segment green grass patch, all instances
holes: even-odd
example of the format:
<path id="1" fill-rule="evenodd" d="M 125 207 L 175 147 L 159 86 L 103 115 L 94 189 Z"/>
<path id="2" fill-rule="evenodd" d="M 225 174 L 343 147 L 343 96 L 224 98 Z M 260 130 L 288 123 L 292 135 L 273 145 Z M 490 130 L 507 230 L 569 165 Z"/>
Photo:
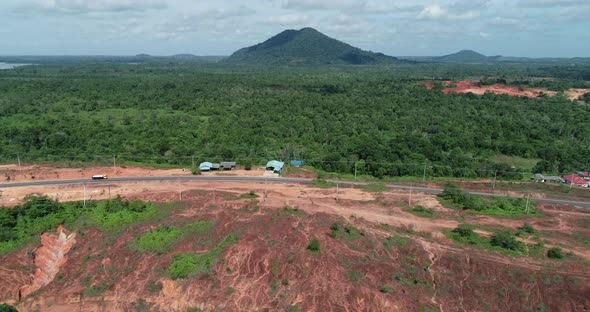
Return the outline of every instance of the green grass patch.
<path id="1" fill-rule="evenodd" d="M 362 189 L 369 192 L 373 192 L 377 193 L 386 191 L 389 188 L 384 183 L 378 182 L 374 182 L 361 186 Z"/>
<path id="2" fill-rule="evenodd" d="M 250 191 L 247 193 L 242 194 L 241 193 L 240 198 L 245 198 L 254 199 L 259 197 L 254 191 Z"/>
<path id="3" fill-rule="evenodd" d="M 309 243 L 306 249 L 312 253 L 316 253 L 316 254 L 320 252 L 320 242 L 318 238 L 317 237 L 313 237 Z"/>
<path id="4" fill-rule="evenodd" d="M 538 163 L 540 159 L 532 159 L 524 158 L 516 156 L 500 155 L 496 155 L 489 158 L 490 162 L 507 164 L 514 167 L 520 171 L 530 172 L 533 168 Z"/>
<path id="5" fill-rule="evenodd" d="M 392 293 L 394 290 L 395 289 L 391 286 L 387 285 L 382 285 L 380 289 L 380 292 L 385 293 Z"/>
<path id="6" fill-rule="evenodd" d="M 174 243 L 178 242 L 188 234 L 192 232 L 204 232 L 209 230 L 213 227 L 213 222 L 208 220 L 201 220 L 186 225 L 182 227 L 175 227 L 165 226 L 153 229 L 141 236 L 136 238 L 131 242 L 131 246 L 135 249 L 144 252 L 151 252 L 162 253 L 168 251 L 170 251 Z"/>
<path id="7" fill-rule="evenodd" d="M 282 210 L 284 213 L 296 215 L 301 216 L 301 215 L 305 215 L 305 211 L 301 209 L 297 208 L 299 207 L 294 207 L 284 206 Z"/>
<path id="8" fill-rule="evenodd" d="M 461 189 L 457 186 L 452 184 L 447 184 L 440 196 L 440 201 L 444 206 L 457 209 L 468 210 L 473 213 L 492 216 L 507 217 L 538 216 L 542 214 L 536 210 L 536 204 L 532 201 L 522 198 L 513 199 L 509 198 L 498 198 L 494 197 L 486 198 L 479 196 L 473 195 Z"/>
<path id="9" fill-rule="evenodd" d="M 516 256 L 525 255 L 533 257 L 543 257 L 544 246 L 542 242 L 539 241 L 535 244 L 526 245 L 526 244 L 515 239 L 517 231 L 511 231 L 503 229 L 494 229 L 495 234 L 490 238 L 481 236 L 474 232 L 475 226 L 468 224 L 460 224 L 458 227 L 451 231 L 445 231 L 446 236 L 460 243 L 476 246 L 480 248 L 494 251 L 498 251 L 502 253 Z"/>
<path id="10" fill-rule="evenodd" d="M 394 235 L 396 236 L 390 236 L 386 238 L 383 240 L 383 244 L 384 248 L 389 249 L 394 246 L 400 247 L 404 247 L 410 242 L 410 238 L 398 235 Z"/>
<path id="11" fill-rule="evenodd" d="M 547 257 L 551 259 L 563 259 L 565 256 L 562 249 L 558 247 L 553 247 L 547 251 Z"/>
<path id="12" fill-rule="evenodd" d="M 338 239 L 354 240 L 360 238 L 361 236 L 365 236 L 365 232 L 359 230 L 350 224 L 343 225 L 339 222 L 336 222 L 331 225 L 330 230 L 330 237 Z"/>
<path id="13" fill-rule="evenodd" d="M 318 179 L 320 178 L 316 179 L 307 183 L 308 185 L 312 187 L 328 189 L 329 188 L 333 188 L 337 186 L 337 184 L 336 183 L 327 181 L 323 179 Z"/>
<path id="14" fill-rule="evenodd" d="M 93 285 L 85 289 L 84 288 L 83 295 L 85 297 L 96 297 L 101 295 L 105 292 L 108 287 L 108 285 L 104 282 L 100 283 L 102 284 L 97 285 Z"/>
<path id="15" fill-rule="evenodd" d="M 217 258 L 226 247 L 238 241 L 238 235 L 231 233 L 224 237 L 224 239 L 215 247 L 209 251 L 199 254 L 179 254 L 173 257 L 168 269 L 168 274 L 173 279 L 187 278 L 188 276 L 198 275 L 210 272 L 211 267 L 217 262 Z"/>
<path id="16" fill-rule="evenodd" d="M 409 210 L 409 212 L 417 216 L 422 217 L 429 218 L 433 218 L 435 217 L 435 213 L 432 209 L 426 208 L 420 205 L 417 206 Z"/>
<path id="17" fill-rule="evenodd" d="M 117 197 L 113 200 L 97 201 L 87 201 L 85 206 L 80 202 L 61 203 L 44 196 L 37 197 L 31 196 L 26 198 L 24 204 L 8 209 L 0 209 L 0 254 L 16 250 L 36 239 L 40 233 L 55 230 L 58 224 L 63 224 L 72 231 L 93 226 L 109 233 L 118 233 L 125 229 L 128 225 L 159 218 L 165 214 L 165 209 L 157 207 L 153 204 L 137 200 L 130 201 Z"/>

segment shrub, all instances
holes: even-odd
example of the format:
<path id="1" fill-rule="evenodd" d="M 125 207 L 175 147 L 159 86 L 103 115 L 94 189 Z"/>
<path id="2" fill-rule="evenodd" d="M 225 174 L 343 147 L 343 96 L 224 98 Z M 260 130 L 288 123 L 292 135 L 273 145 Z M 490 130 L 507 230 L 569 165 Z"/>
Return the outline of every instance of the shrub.
<path id="1" fill-rule="evenodd" d="M 558 247 L 552 247 L 554 248 L 550 248 L 547 252 L 547 257 L 553 259 L 560 259 L 564 258 L 564 254 L 562 249 Z"/>
<path id="2" fill-rule="evenodd" d="M 237 241 L 238 237 L 233 232 L 224 237 L 224 239 L 215 247 L 209 251 L 199 254 L 179 254 L 175 256 L 170 263 L 168 270 L 169 276 L 173 279 L 185 278 L 193 275 L 207 273 L 216 261 L 220 253 L 229 245 Z"/>
<path id="3" fill-rule="evenodd" d="M 173 228 L 166 226 L 151 230 L 147 233 L 135 239 L 134 240 L 134 244 L 137 249 L 141 251 L 145 251 L 161 253 L 170 249 L 172 244 L 177 241 L 181 238 L 183 234 L 181 230 L 177 228 Z"/>
<path id="4" fill-rule="evenodd" d="M 514 236 L 508 230 L 499 232 L 491 238 L 490 243 L 492 246 L 496 246 L 505 249 L 519 251 L 525 251 L 525 247 L 523 243 L 516 240 Z"/>
<path id="5" fill-rule="evenodd" d="M 318 238 L 316 237 L 314 237 L 310 242 L 307 247 L 307 251 L 308 250 L 313 253 L 319 253 L 320 251 L 320 242 Z"/>
<path id="6" fill-rule="evenodd" d="M 256 192 L 252 190 L 247 193 L 242 194 L 241 193 L 240 198 L 256 198 L 260 197 L 255 193 Z"/>
<path id="7" fill-rule="evenodd" d="M 385 293 L 392 293 L 394 291 L 393 287 L 392 287 L 388 285 L 383 285 L 382 287 L 381 285 L 380 292 Z"/>
<path id="8" fill-rule="evenodd" d="M 244 169 L 249 171 L 250 170 L 252 169 L 252 161 L 250 160 L 246 160 L 244 163 Z"/>
<path id="9" fill-rule="evenodd" d="M 517 229 L 525 233 L 531 234 L 535 234 L 537 231 L 527 222 L 525 222 L 522 226 Z"/>
<path id="10" fill-rule="evenodd" d="M 453 230 L 452 231 L 452 232 L 457 234 L 462 237 L 470 237 L 477 234 L 473 231 L 473 226 L 472 226 L 468 224 L 460 224 L 458 227 Z"/>
<path id="11" fill-rule="evenodd" d="M 14 307 L 10 305 L 3 303 L 1 304 L 0 305 L 0 312 L 18 312 L 18 310 Z"/>
<path id="12" fill-rule="evenodd" d="M 177 254 L 172 260 L 169 266 L 168 271 L 169 275 L 172 279 L 176 279 L 185 278 L 195 273 L 205 271 L 211 263 L 207 263 L 207 258 L 200 257 L 195 254 Z"/>
<path id="13" fill-rule="evenodd" d="M 434 211 L 431 209 L 426 208 L 420 205 L 417 206 L 410 210 L 411 213 L 417 216 L 429 218 L 433 218 L 434 216 Z"/>
<path id="14" fill-rule="evenodd" d="M 194 168 L 191 168 L 191 173 L 194 175 L 201 175 L 201 171 L 200 168 L 196 167 L 192 167 Z"/>
<path id="15" fill-rule="evenodd" d="M 104 282 L 100 283 L 102 284 L 97 285 L 93 285 L 83 291 L 83 296 L 86 297 L 93 297 L 100 296 L 108 287 L 108 285 Z"/>

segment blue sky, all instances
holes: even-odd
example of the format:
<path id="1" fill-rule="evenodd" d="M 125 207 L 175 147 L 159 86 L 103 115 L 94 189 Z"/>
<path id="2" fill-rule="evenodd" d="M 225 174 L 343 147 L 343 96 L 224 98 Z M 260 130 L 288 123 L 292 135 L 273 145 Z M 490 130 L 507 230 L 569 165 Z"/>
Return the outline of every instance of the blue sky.
<path id="1" fill-rule="evenodd" d="M 590 56 L 590 0 L 322 0 L 124 0 L 1 0 L 0 6 L 0 55 L 132 55 L 143 53 L 162 55 L 189 53 L 200 55 L 228 55 L 239 48 L 256 44 L 285 29 L 313 27 L 330 36 L 361 48 L 393 55 L 440 55 L 452 53 L 462 49 L 472 49 L 487 55 L 553 57 Z"/>

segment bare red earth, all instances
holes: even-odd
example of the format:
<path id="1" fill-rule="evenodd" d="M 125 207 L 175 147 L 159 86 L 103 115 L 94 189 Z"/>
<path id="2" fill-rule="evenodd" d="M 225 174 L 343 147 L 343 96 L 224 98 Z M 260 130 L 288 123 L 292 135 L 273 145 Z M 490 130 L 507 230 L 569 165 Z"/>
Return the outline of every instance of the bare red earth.
<path id="1" fill-rule="evenodd" d="M 20 288 L 19 297 L 23 298 L 36 291 L 53 281 L 62 266 L 66 263 L 67 259 L 66 255 L 76 243 L 76 233 L 66 234 L 60 225 L 57 230 L 57 234 L 45 233 L 41 235 L 41 247 L 37 248 L 34 253 L 34 263 L 37 268 L 32 276 L 32 280 L 31 284 L 25 285 Z"/>
<path id="2" fill-rule="evenodd" d="M 441 81 L 441 84 L 444 86 L 443 93 L 447 94 L 452 93 L 471 93 L 479 95 L 484 95 L 487 91 L 496 94 L 503 94 L 513 96 L 522 96 L 531 98 L 535 98 L 544 94 L 552 97 L 558 93 L 556 92 L 538 88 L 529 88 L 525 87 L 520 89 L 516 87 L 500 84 L 496 84 L 488 86 L 477 86 L 478 81 Z M 428 82 L 422 82 L 418 85 L 425 86 L 428 90 L 432 89 L 432 83 Z M 578 93 L 572 89 L 570 98 L 575 97 L 579 97 Z"/>
<path id="3" fill-rule="evenodd" d="M 185 311 L 190 307 L 205 310 L 242 311 L 281 311 L 296 307 L 302 311 L 415 311 L 437 308 L 441 311 L 527 311 L 541 308 L 551 311 L 583 311 L 590 306 L 590 274 L 587 266 L 571 261 L 558 262 L 508 257 L 463 246 L 454 246 L 443 236 L 437 234 L 436 224 L 453 221 L 449 219 L 422 219 L 409 214 L 390 204 L 401 200 L 398 194 L 369 195 L 365 200 L 346 199 L 348 189 L 341 190 L 343 199 L 335 201 L 334 190 L 318 190 L 292 185 L 274 187 L 267 200 L 263 201 L 263 189 L 258 189 L 260 210 L 248 199 L 235 199 L 238 194 L 226 191 L 184 191 L 182 207 L 173 209 L 168 217 L 156 222 L 132 226 L 120 235 L 104 233 L 92 228 L 78 233 L 75 245 L 67 255 L 67 259 L 59 269 L 59 276 L 31 295 L 18 298 L 18 290 L 30 274 L 32 262 L 25 250 L 0 256 L 1 270 L 0 300 L 18 304 L 19 311 L 135 311 L 140 310 Z M 207 233 L 194 233 L 172 246 L 171 251 L 160 255 L 135 251 L 129 245 L 132 239 L 155 227 L 164 225 L 177 226 L 202 219 L 214 220 L 215 226 Z M 167 277 L 166 270 L 172 258 L 179 253 L 199 253 L 209 250 L 226 235 L 233 232 L 239 235 L 239 242 L 227 247 L 209 273 L 182 280 L 173 280 Z M 362 233 L 348 238 L 334 238 L 329 235 L 333 222 L 350 223 Z M 442 214 L 455 213 L 438 205 L 432 198 L 415 195 L 416 203 L 432 207 Z M 317 255 L 305 250 L 312 237 L 319 237 L 322 250 Z M 92 297 L 85 289 L 105 284 L 104 291 Z M 305 212 L 291 212 L 281 209 L 285 204 L 302 208 Z M 159 199 L 174 199 L 177 192 L 159 193 Z M 396 237 L 389 246 L 382 243 L 387 236 Z M 555 224 L 534 224 L 539 228 L 555 227 Z M 358 198 L 357 190 L 349 189 Z"/>

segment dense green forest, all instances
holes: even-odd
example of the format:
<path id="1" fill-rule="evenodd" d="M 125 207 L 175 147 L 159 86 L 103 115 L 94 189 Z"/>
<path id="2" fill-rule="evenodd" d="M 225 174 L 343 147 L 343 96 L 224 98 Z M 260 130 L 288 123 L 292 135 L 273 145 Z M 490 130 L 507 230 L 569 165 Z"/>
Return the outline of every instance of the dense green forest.
<path id="1" fill-rule="evenodd" d="M 303 158 L 309 165 L 329 171 L 353 172 L 356 164 L 357 170 L 377 176 L 423 175 L 425 169 L 429 176 L 489 177 L 520 178 L 522 169 L 497 161 L 501 155 L 518 156 L 538 164 L 533 171 L 557 173 L 588 169 L 590 162 L 590 108 L 561 96 L 532 99 L 500 95 L 444 94 L 436 87 L 430 91 L 418 84 L 425 79 L 479 79 L 483 75 L 501 77 L 510 81 L 523 81 L 530 77 L 554 77 L 562 80 L 554 87 L 586 84 L 590 77 L 590 66 L 520 65 L 401 64 L 388 66 L 278 67 L 233 66 L 216 64 L 163 63 L 115 64 L 106 62 L 91 64 L 75 63 L 29 66 L 0 71 L 0 160 L 14 163 L 17 153 L 23 161 L 64 160 L 91 161 L 128 161 L 190 165 L 192 160 L 234 160 L 261 163 L 274 158 L 286 160 Z"/>

